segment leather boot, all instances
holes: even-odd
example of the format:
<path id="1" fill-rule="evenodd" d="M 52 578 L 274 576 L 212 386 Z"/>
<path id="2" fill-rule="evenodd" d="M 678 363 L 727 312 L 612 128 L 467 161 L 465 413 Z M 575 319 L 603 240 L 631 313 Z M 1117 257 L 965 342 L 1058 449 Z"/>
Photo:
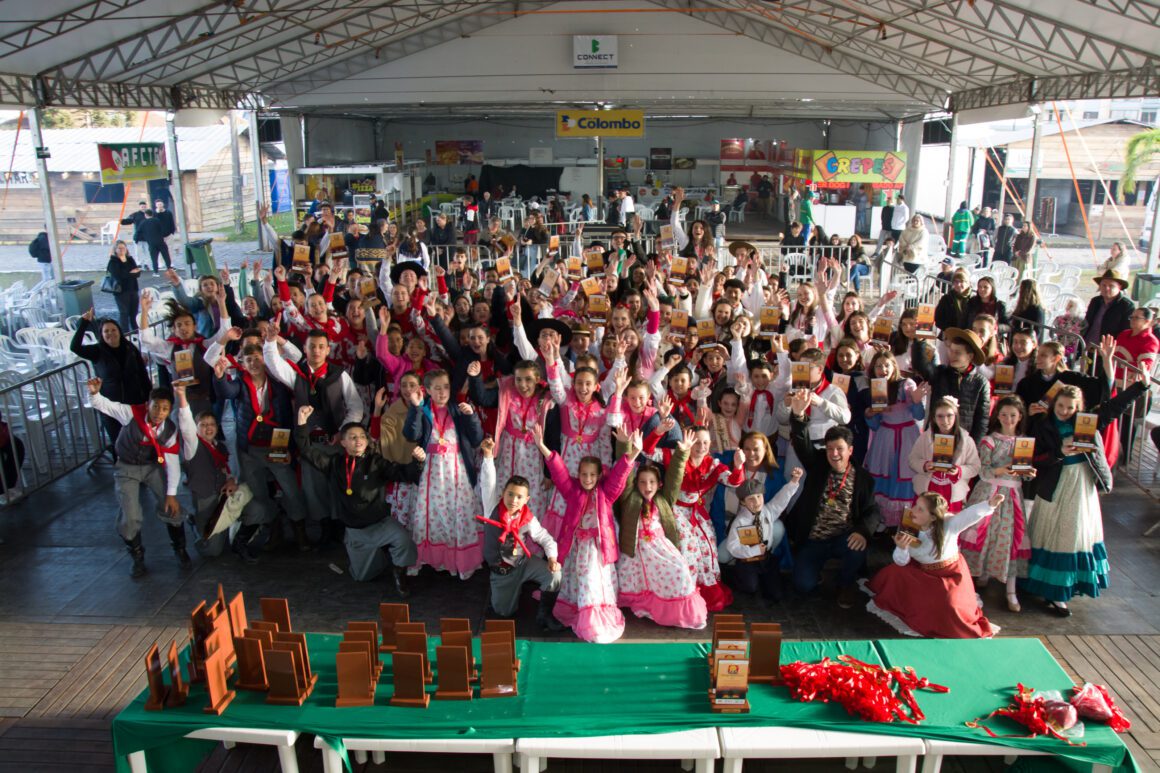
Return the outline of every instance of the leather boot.
<path id="1" fill-rule="evenodd" d="M 337 545 L 339 540 L 338 531 L 338 523 L 336 519 L 330 518 L 325 518 L 320 521 L 320 537 L 314 547 L 315 551 L 320 552 L 325 552 L 332 549 Z"/>
<path id="2" fill-rule="evenodd" d="M 124 540 L 129 554 L 132 558 L 132 564 L 130 574 L 131 578 L 139 578 L 145 575 L 147 571 L 144 560 L 145 553 L 140 534 L 138 534 L 131 540 Z"/>
<path id="3" fill-rule="evenodd" d="M 190 557 L 186 550 L 186 537 L 184 528 L 184 524 L 175 525 L 167 524 L 167 528 L 174 553 L 178 560 L 181 569 L 188 569 L 193 565 Z"/>
<path id="4" fill-rule="evenodd" d="M 296 522 L 291 522 L 295 543 L 299 552 L 303 553 L 311 551 L 312 547 L 307 535 L 304 521 L 298 521 Z"/>
<path id="5" fill-rule="evenodd" d="M 269 524 L 269 538 L 262 547 L 262 552 L 267 553 L 271 553 L 280 552 L 286 545 L 283 522 L 279 519 L 276 519 Z"/>
<path id="6" fill-rule="evenodd" d="M 392 567 L 392 573 L 395 590 L 401 598 L 406 598 L 410 596 L 410 591 L 406 576 L 406 567 Z"/>
<path id="7" fill-rule="evenodd" d="M 259 527 L 258 525 L 243 525 L 237 532 L 231 544 L 231 549 L 245 562 L 249 564 L 256 564 L 258 561 L 258 557 L 252 549 L 250 544 Z"/>
<path id="8" fill-rule="evenodd" d="M 541 590 L 539 605 L 536 618 L 537 624 L 544 630 L 551 633 L 559 633 L 568 629 L 562 624 L 553 616 L 552 611 L 554 607 L 558 596 L 558 592 L 550 592 Z"/>

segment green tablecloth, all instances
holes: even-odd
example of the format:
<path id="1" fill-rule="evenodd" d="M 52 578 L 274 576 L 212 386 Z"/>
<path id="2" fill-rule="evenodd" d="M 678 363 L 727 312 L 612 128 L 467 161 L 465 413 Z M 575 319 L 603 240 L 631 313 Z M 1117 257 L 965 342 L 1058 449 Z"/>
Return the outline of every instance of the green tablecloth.
<path id="1" fill-rule="evenodd" d="M 660 733 L 702 727 L 776 725 L 984 741 L 983 732 L 964 727 L 964 722 L 1007 703 L 1016 680 L 1043 689 L 1067 689 L 1071 682 L 1038 640 L 786 642 L 782 663 L 848 654 L 870 663 L 914 666 L 919 673 L 952 688 L 948 696 L 921 691 L 917 697 L 928 718 L 922 725 L 865 723 L 849 716 L 839 705 L 793 702 L 785 689 L 756 684 L 750 691 L 750 714 L 713 714 L 707 700 L 706 644 L 693 643 L 594 644 L 519 641 L 519 696 L 462 702 L 432 700 L 428 709 L 393 708 L 387 705 L 393 690 L 388 659 L 373 707 L 336 709 L 335 661 L 339 636 L 312 634 L 308 637 L 312 666 L 320 679 L 303 707 L 267 707 L 264 693 L 241 691 L 221 717 L 203 713 L 205 691 L 195 686 L 185 707 L 157 712 L 144 711 L 144 693 L 118 715 L 113 724 L 114 751 L 123 770 L 127 753 L 145 748 L 151 771 L 191 771 L 214 744 L 183 739 L 186 733 L 205 727 L 285 728 L 322 736 L 337 745 L 340 737 L 427 738 L 581 736 Z M 1084 747 L 1068 747 L 1059 741 L 1006 739 L 993 742 L 1048 750 L 1077 760 L 1121 766 L 1132 762 L 1122 741 L 1103 726 L 1091 725 Z"/>

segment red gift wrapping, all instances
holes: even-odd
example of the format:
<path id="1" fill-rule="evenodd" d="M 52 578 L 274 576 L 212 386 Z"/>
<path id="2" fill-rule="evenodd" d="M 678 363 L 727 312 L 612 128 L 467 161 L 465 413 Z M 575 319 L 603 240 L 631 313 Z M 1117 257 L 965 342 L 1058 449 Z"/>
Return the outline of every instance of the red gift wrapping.
<path id="1" fill-rule="evenodd" d="M 1042 697 L 1032 697 L 1034 691 L 1019 683 L 1012 704 L 994 711 L 988 715 L 966 723 L 967 727 L 980 728 L 992 738 L 1021 736 L 1000 736 L 981 723 L 995 716 L 1006 717 L 1026 727 L 1030 732 L 1030 737 L 1045 735 L 1061 740 L 1070 745 L 1084 746 L 1084 743 L 1074 743 L 1061 734 L 1053 722 L 1048 700 Z"/>
<path id="2" fill-rule="evenodd" d="M 1085 718 L 1106 722 L 1114 731 L 1122 733 L 1131 728 L 1131 722 L 1116 705 L 1105 686 L 1089 683 L 1073 687 L 1073 695 L 1069 702 L 1076 708 L 1079 715 Z"/>
<path id="3" fill-rule="evenodd" d="M 860 661 L 844 654 L 836 662 L 826 658 L 812 665 L 801 661 L 781 666 L 781 674 L 794 699 L 803 702 L 819 701 L 840 703 L 850 714 L 867 721 L 890 722 L 896 719 L 915 724 L 925 717 L 914 696 L 914 690 L 923 689 L 943 693 L 949 692 L 949 688 L 934 684 L 924 677 L 918 677 L 911 667 L 887 669 Z"/>

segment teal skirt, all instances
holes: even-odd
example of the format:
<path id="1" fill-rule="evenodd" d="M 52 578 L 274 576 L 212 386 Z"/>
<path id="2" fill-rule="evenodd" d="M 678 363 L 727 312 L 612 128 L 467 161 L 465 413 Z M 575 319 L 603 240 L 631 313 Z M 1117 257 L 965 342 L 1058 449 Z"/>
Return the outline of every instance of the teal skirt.
<path id="1" fill-rule="evenodd" d="M 1051 601 L 1066 602 L 1075 595 L 1098 596 L 1101 589 L 1108 588 L 1109 562 L 1103 539 L 1102 514 L 1094 478 L 1087 464 L 1071 464 L 1062 469 L 1052 502 L 1037 498 L 1031 511 L 1028 528 L 1031 548 L 1028 576 L 1020 585 L 1024 590 Z"/>

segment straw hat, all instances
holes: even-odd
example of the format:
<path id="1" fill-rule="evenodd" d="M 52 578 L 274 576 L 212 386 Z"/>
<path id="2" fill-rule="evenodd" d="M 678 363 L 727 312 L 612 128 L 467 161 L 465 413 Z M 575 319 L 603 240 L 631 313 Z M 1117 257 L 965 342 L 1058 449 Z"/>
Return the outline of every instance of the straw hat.
<path id="1" fill-rule="evenodd" d="M 982 347 L 982 342 L 978 335 L 972 330 L 957 328 L 947 328 L 944 332 L 944 340 L 948 342 L 953 341 L 957 341 L 966 345 L 972 350 L 972 360 L 975 365 L 980 365 L 985 361 L 986 357 L 985 353 Z"/>
<path id="2" fill-rule="evenodd" d="M 1129 282 L 1120 271 L 1114 268 L 1110 268 L 1101 275 L 1094 277 L 1093 280 L 1098 286 L 1104 280 L 1111 280 L 1117 282 L 1123 290 L 1127 290 L 1129 286 Z"/>
<path id="3" fill-rule="evenodd" d="M 739 240 L 731 242 L 728 246 L 728 251 L 734 258 L 738 258 L 738 253 L 744 251 L 745 256 L 757 252 L 757 248 L 752 244 L 748 242 Z"/>

